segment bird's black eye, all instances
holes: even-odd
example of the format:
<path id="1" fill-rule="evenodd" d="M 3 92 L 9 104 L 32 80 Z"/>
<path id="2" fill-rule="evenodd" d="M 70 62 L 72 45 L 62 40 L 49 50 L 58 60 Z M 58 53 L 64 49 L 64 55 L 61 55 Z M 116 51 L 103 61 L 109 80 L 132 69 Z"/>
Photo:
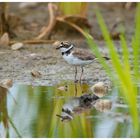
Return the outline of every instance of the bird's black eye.
<path id="1" fill-rule="evenodd" d="M 62 41 L 61 43 L 62 47 L 64 44 Z"/>

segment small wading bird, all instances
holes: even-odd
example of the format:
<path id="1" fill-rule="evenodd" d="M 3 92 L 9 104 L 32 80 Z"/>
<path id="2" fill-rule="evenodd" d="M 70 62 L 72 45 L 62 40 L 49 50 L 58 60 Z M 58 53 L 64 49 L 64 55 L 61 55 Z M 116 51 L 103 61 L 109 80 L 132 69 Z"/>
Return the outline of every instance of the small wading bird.
<path id="1" fill-rule="evenodd" d="M 92 63 L 96 58 L 95 55 L 94 55 L 90 52 L 84 49 L 75 49 L 75 45 L 68 42 L 61 42 L 59 46 L 56 47 L 56 49 L 60 49 L 62 55 L 65 60 L 70 64 L 75 66 L 75 82 L 79 81 L 76 79 L 77 75 L 77 66 L 80 66 L 82 71 L 81 73 L 79 82 L 81 82 L 82 76 L 84 71 L 83 67 L 88 64 Z M 108 57 L 102 57 L 105 58 L 106 60 L 110 60 L 109 59 Z"/>

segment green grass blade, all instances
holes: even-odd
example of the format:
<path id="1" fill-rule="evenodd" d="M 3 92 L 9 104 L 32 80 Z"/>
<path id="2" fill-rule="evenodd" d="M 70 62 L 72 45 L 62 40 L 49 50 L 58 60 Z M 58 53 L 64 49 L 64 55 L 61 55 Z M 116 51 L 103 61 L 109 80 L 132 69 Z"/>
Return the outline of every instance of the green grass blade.
<path id="1" fill-rule="evenodd" d="M 113 75 L 111 68 L 106 62 L 106 61 L 101 54 L 99 50 L 97 45 L 95 43 L 93 37 L 92 39 L 92 35 L 91 37 L 88 33 L 85 33 L 85 36 L 88 44 L 94 54 L 98 59 L 99 61 L 102 65 L 108 75 L 112 78 L 114 78 Z"/>
<path id="2" fill-rule="evenodd" d="M 124 85 L 125 84 L 127 86 L 129 86 L 128 79 L 127 81 L 127 76 L 123 69 L 122 65 L 116 50 L 112 40 L 111 41 L 110 35 L 103 19 L 101 15 L 98 10 L 97 10 L 96 14 L 97 18 L 99 24 L 105 40 L 106 42 L 106 44 L 109 50 L 111 59 L 112 60 L 112 64 L 114 69 L 118 74 L 118 78 L 119 78 L 118 80 L 122 81 Z"/>
<path id="3" fill-rule="evenodd" d="M 126 40 L 123 35 L 120 35 L 120 37 L 122 49 L 123 54 L 121 55 L 125 58 L 123 58 L 123 63 L 125 67 L 124 66 L 124 70 L 127 74 L 127 76 L 131 76 L 130 68 L 129 57 L 129 52 L 128 47 L 126 41 Z M 129 77 L 130 79 L 132 78 L 130 77 Z"/>
<path id="4" fill-rule="evenodd" d="M 134 83 L 131 78 L 131 75 L 129 61 L 129 55 L 128 51 L 127 44 L 124 38 L 121 35 L 121 41 L 123 50 L 124 60 L 124 64 L 122 64 L 120 59 L 115 48 L 116 48 L 111 38 L 105 23 L 99 11 L 97 10 L 96 14 L 98 22 L 100 26 L 100 28 L 102 32 L 108 48 L 109 50 L 110 55 L 112 62 L 113 67 L 116 72 L 116 76 L 118 77 L 118 81 L 121 85 L 123 93 L 128 104 L 130 108 L 130 112 L 133 122 L 134 132 L 134 136 L 137 136 L 138 134 L 139 126 L 137 122 L 138 122 L 138 118 L 137 101 L 137 91 L 134 85 Z M 126 69 L 127 71 L 127 72 L 125 71 Z"/>
<path id="5" fill-rule="evenodd" d="M 138 3 L 137 6 L 135 20 L 135 34 L 132 41 L 133 53 L 133 58 L 134 56 L 133 60 L 134 68 L 134 73 L 136 81 L 138 81 L 140 78 L 140 66 L 139 68 L 140 64 L 139 60 L 140 58 L 139 59 L 140 55 L 140 14 L 139 16 L 140 12 L 140 3 Z"/>

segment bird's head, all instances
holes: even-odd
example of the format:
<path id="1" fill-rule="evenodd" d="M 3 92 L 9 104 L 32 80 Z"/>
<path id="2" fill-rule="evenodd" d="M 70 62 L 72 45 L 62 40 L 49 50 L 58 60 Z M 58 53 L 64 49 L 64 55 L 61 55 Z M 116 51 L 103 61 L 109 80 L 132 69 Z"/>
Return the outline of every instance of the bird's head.
<path id="1" fill-rule="evenodd" d="M 56 49 L 60 49 L 61 52 L 66 52 L 74 48 L 74 45 L 68 42 L 61 42 L 59 46 L 56 47 Z"/>

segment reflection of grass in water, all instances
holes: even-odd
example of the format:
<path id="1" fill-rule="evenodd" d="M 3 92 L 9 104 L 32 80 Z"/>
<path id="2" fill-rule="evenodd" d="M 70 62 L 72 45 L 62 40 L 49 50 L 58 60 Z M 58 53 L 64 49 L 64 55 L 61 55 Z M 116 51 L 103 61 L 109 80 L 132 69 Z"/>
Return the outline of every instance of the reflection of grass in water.
<path id="1" fill-rule="evenodd" d="M 58 85 L 56 88 L 52 87 L 37 87 L 33 88 L 30 86 L 28 87 L 28 91 L 31 93 L 28 93 L 28 97 L 30 98 L 30 104 L 33 100 L 37 100 L 35 106 L 36 104 L 36 108 L 37 112 L 35 117 L 31 119 L 35 121 L 31 123 L 31 132 L 33 137 L 92 137 L 92 125 L 90 122 L 90 121 L 85 120 L 85 114 L 83 114 L 74 118 L 74 120 L 70 122 L 64 123 L 60 121 L 60 118 L 57 118 L 56 114 L 60 114 L 61 112 L 62 107 L 64 104 L 66 100 L 75 95 L 75 85 L 73 84 L 68 84 L 68 91 L 61 91 L 57 89 Z M 77 96 L 80 96 L 82 93 L 82 91 L 86 92 L 88 90 L 88 86 L 86 84 L 82 85 L 82 90 L 79 84 L 77 86 Z M 60 97 L 65 97 L 63 98 L 58 98 Z M 60 85 L 60 86 L 64 86 L 62 85 L 64 84 Z M 36 99 L 36 95 L 38 96 Z M 75 128 L 78 127 L 80 128 Z"/>
<path id="2" fill-rule="evenodd" d="M 9 133 L 8 118 L 7 103 L 7 98 L 8 90 L 5 88 L 0 86 L 0 123 L 2 123 L 5 129 L 6 133 L 6 137 L 9 137 Z"/>
<path id="3" fill-rule="evenodd" d="M 46 137 L 67 137 L 65 138 L 70 137 L 90 137 L 89 133 L 93 132 L 92 131 L 88 129 L 86 129 L 87 123 L 88 123 L 85 119 L 83 115 L 79 116 L 81 117 L 74 118 L 74 120 L 69 122 L 63 123 L 65 122 L 61 122 L 59 118 L 56 117 L 56 114 L 61 113 L 62 106 L 64 105 L 65 101 L 66 100 L 57 100 L 57 98 L 55 102 L 53 102 L 53 104 L 54 106 L 52 111 L 51 114 L 50 124 L 48 125 L 49 129 L 48 136 Z M 75 92 L 74 94 L 75 89 L 74 85 L 70 85 L 68 92 L 63 92 L 63 93 L 65 97 L 66 98 L 70 98 L 68 97 L 74 96 Z M 76 90 L 78 90 L 77 95 L 81 96 L 81 90 L 80 85 L 78 85 L 78 89 Z M 58 90 L 56 89 L 54 96 L 58 96 Z M 77 129 L 75 126 L 78 126 L 78 128 L 81 127 L 79 128 L 81 129 Z M 85 86 L 84 84 L 83 88 Z M 87 88 L 86 86 L 85 88 Z M 83 90 L 85 90 L 84 88 Z"/>
<path id="4" fill-rule="evenodd" d="M 137 8 L 136 15 L 136 21 L 135 34 L 132 41 L 133 55 L 133 61 L 134 69 L 132 70 L 130 69 L 129 58 L 129 54 L 128 47 L 126 41 L 126 40 L 123 35 L 120 36 L 122 49 L 123 51 L 123 62 L 122 64 L 115 49 L 115 45 L 114 45 L 112 40 L 111 39 L 108 31 L 104 21 L 101 15 L 98 10 L 96 11 L 97 19 L 99 24 L 105 40 L 108 48 L 109 49 L 109 53 L 113 67 L 114 72 L 115 70 L 115 75 L 114 75 L 112 70 L 111 72 L 111 69 L 101 56 L 100 52 L 99 52 L 98 48 L 90 35 L 87 34 L 85 35 L 87 39 L 89 45 L 93 51 L 99 59 L 99 60 L 111 78 L 115 84 L 115 85 L 120 83 L 122 92 L 130 108 L 130 111 L 129 109 L 133 122 L 133 126 L 134 130 L 133 135 L 134 137 L 138 137 L 139 135 L 139 119 L 138 117 L 139 113 L 137 107 L 137 95 L 138 93 L 136 85 L 139 81 L 140 83 L 140 76 L 139 62 L 139 57 L 140 35 L 140 15 L 139 17 L 140 9 L 140 5 L 139 3 Z M 132 76 L 132 72 L 134 73 L 133 78 Z"/>
<path id="5" fill-rule="evenodd" d="M 58 135 L 59 133 L 58 137 L 71 138 L 81 138 L 79 137 L 84 138 L 93 137 L 93 133 L 91 120 L 89 120 L 85 119 L 85 115 L 86 117 L 89 113 L 88 111 L 87 113 L 81 114 L 74 117 L 74 120 L 73 120 L 69 122 L 61 122 L 59 119 L 58 126 Z"/>
<path id="6" fill-rule="evenodd" d="M 48 102 L 44 103 L 47 108 L 45 111 L 42 111 L 42 113 L 38 113 L 39 115 L 37 120 L 40 120 L 36 123 L 39 125 L 39 121 L 42 120 L 42 122 L 47 122 L 43 125 L 48 128 L 43 128 L 43 127 L 39 129 L 42 130 L 46 129 L 46 135 L 44 132 L 44 136 L 49 137 L 90 137 L 92 136 L 87 135 L 93 131 L 89 131 L 90 130 L 85 128 L 88 126 L 90 128 L 92 128 L 87 125 L 91 125 L 91 123 L 88 124 L 86 120 L 85 122 L 84 116 L 82 115 L 70 122 L 65 123 L 61 122 L 59 118 L 56 117 L 56 114 L 61 113 L 61 111 L 62 107 L 65 102 L 65 99 L 57 99 L 56 97 L 56 99 L 50 102 Z M 66 92 L 63 91 L 63 93 L 66 99 L 73 95 L 74 97 L 74 92 L 75 88 L 74 85 L 70 85 L 68 88 L 70 89 Z M 52 95 L 55 96 L 59 96 L 58 93 L 59 92 L 56 88 L 54 92 L 52 89 Z M 81 89 L 79 85 L 78 86 L 78 95 L 81 95 Z M 46 113 L 43 113 L 45 112 L 47 113 L 46 117 L 41 116 Z M 37 131 L 38 136 L 36 137 L 40 137 L 40 132 L 38 133 Z M 41 105 L 38 109 L 39 112 L 41 109 Z M 79 127 L 79 129 L 75 128 L 78 127 Z M 44 96 L 43 98 L 45 98 Z M 37 126 L 39 127 L 41 126 Z M 87 129 L 88 131 L 87 133 Z M 42 100 L 41 101 L 42 103 Z M 48 132 L 47 130 L 48 129 Z"/>
<path id="7" fill-rule="evenodd" d="M 99 113 L 95 109 L 91 110 L 92 111 L 88 110 L 86 112 L 82 113 L 79 115 L 74 115 L 74 119 L 72 121 L 68 122 L 61 122 L 60 118 L 57 117 L 56 114 L 61 114 L 61 110 L 63 105 L 68 102 L 70 98 L 74 96 L 74 91 L 75 89 L 74 84 L 68 84 L 68 91 L 63 91 L 56 89 L 60 86 L 61 86 L 65 85 L 63 84 L 56 87 L 41 87 L 21 86 L 17 87 L 17 95 L 16 99 L 17 103 L 14 107 L 15 108 L 13 111 L 13 105 L 12 108 L 12 112 L 10 112 L 10 117 L 16 126 L 17 130 L 21 133 L 22 137 L 76 137 L 92 137 L 96 136 L 96 133 L 98 125 L 102 124 L 102 122 L 106 121 L 104 117 L 103 114 Z M 126 130 L 122 132 L 118 129 L 119 125 L 118 123 L 118 127 L 116 127 L 114 132 L 111 136 L 122 136 L 126 136 L 125 133 L 129 128 L 125 129 L 125 125 L 121 130 Z M 81 89 L 79 84 L 78 86 L 78 91 L 77 96 L 81 96 Z M 88 90 L 88 86 L 86 84 L 82 86 L 84 91 L 86 92 Z M 93 117 L 96 116 L 102 117 L 104 118 L 99 119 L 99 120 Z M 118 112 L 123 112 L 124 114 L 124 110 L 115 110 Z M 12 137 L 18 136 L 16 133 L 11 135 Z M 87 118 L 90 114 L 91 118 L 87 120 Z M 14 110 L 14 115 L 11 115 L 13 112 Z M 9 111 L 11 110 L 10 108 Z M 11 134 L 11 130 L 10 133 Z"/>
<path id="8" fill-rule="evenodd" d="M 75 119 L 69 122 L 61 122 L 59 118 L 57 119 L 58 121 L 58 127 L 57 131 L 58 131 L 57 133 L 59 134 L 58 137 L 66 137 L 64 138 L 71 137 L 91 137 L 90 133 L 93 131 L 90 130 L 85 128 L 91 128 L 91 123 L 87 123 L 89 122 L 84 118 L 85 114 L 80 114 L 80 115 L 73 118 Z M 81 88 L 79 84 L 77 86 L 77 96 L 80 96 L 82 92 L 83 91 L 87 92 L 87 85 L 82 85 L 82 90 L 81 92 Z M 68 96 L 73 94 L 74 97 L 75 92 L 74 94 L 75 89 L 75 85 L 71 85 L 70 88 L 69 92 L 65 94 L 69 95 Z M 61 104 L 60 108 L 62 108 L 62 107 L 65 102 L 63 100 L 63 104 L 61 101 L 60 105 Z M 54 113 L 55 114 L 59 113 L 58 112 L 57 108 Z M 61 114 L 61 111 L 60 112 Z"/>
<path id="9" fill-rule="evenodd" d="M 4 88 L 0 86 L 0 122 L 1 124 L 2 122 L 5 129 L 6 135 L 5 137 L 9 138 L 10 136 L 9 131 L 10 123 L 13 129 L 14 129 L 16 134 L 17 134 L 18 137 L 22 137 L 21 136 L 13 122 L 9 117 L 8 115 L 7 104 L 7 99 L 8 89 Z"/>

